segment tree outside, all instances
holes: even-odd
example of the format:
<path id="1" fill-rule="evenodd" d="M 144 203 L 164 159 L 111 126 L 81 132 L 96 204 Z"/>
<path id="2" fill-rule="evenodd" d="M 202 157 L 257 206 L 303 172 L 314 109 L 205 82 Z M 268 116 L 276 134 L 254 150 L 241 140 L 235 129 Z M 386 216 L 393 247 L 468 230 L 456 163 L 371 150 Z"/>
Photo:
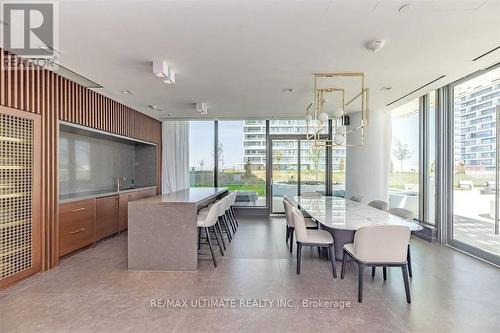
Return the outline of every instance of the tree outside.
<path id="1" fill-rule="evenodd" d="M 412 153 L 409 149 L 407 144 L 402 143 L 400 140 L 396 139 L 394 141 L 394 146 L 395 146 L 392 152 L 395 159 L 399 161 L 400 163 L 400 172 L 404 172 L 403 167 L 403 163 L 404 161 L 409 159 L 412 157 Z"/>

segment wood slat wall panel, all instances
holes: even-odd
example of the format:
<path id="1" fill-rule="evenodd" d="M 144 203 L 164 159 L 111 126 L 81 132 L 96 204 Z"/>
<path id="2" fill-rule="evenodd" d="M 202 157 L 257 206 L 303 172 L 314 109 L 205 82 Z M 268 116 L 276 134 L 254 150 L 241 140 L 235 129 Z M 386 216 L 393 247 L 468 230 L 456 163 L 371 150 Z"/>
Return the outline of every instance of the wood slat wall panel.
<path id="1" fill-rule="evenodd" d="M 41 68 L 0 48 L 0 105 L 6 106 L 41 115 L 42 149 L 42 174 L 41 183 L 43 192 L 41 207 L 43 240 L 42 241 L 42 266 L 45 271 L 58 264 L 58 184 L 58 157 L 59 120 L 70 122 L 84 126 L 154 143 L 158 145 L 157 161 L 158 165 L 158 191 L 161 192 L 161 122 L 108 98 L 52 72 Z"/>

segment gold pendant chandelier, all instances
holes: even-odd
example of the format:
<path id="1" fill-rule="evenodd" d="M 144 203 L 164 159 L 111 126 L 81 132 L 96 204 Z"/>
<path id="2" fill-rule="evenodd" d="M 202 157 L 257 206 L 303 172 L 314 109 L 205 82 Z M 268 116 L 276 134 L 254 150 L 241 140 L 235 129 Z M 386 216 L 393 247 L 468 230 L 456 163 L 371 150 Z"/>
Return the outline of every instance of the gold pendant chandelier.
<path id="1" fill-rule="evenodd" d="M 323 146 L 327 147 L 338 146 L 360 146 L 364 145 L 364 128 L 368 125 L 369 117 L 369 110 L 368 106 L 369 98 L 369 89 L 365 88 L 364 73 L 314 73 L 314 97 L 310 104 L 306 107 L 306 113 L 305 117 L 307 132 L 307 140 L 313 141 L 315 146 Z M 333 131 L 333 137 L 326 139 L 322 137 L 322 133 L 328 124 L 329 119 L 332 119 Z M 350 117 L 347 113 L 351 114 L 360 113 L 360 122 L 356 125 L 350 123 Z M 354 134 L 359 134 L 359 140 L 352 144 L 347 142 L 348 137 L 352 138 Z M 346 101 L 346 95 L 353 90 L 352 97 Z M 349 107 L 349 111 L 345 109 Z"/>

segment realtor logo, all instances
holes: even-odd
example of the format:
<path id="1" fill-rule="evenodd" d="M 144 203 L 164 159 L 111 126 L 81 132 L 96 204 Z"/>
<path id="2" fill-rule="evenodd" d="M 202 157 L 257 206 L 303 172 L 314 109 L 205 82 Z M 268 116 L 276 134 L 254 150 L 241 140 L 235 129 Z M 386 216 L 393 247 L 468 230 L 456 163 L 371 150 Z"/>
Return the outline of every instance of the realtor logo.
<path id="1" fill-rule="evenodd" d="M 56 4 L 53 2 L 4 2 L 2 5 L 1 21 L 3 42 L 3 47 L 16 55 L 34 58 L 43 58 L 54 57 L 57 52 L 57 41 L 56 30 L 57 23 L 56 18 Z"/>

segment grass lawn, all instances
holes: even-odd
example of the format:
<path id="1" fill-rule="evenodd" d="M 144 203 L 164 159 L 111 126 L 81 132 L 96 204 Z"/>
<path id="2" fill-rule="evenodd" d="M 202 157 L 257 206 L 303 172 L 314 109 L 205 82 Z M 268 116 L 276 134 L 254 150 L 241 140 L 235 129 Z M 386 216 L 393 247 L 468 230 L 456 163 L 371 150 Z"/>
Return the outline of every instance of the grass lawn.
<path id="1" fill-rule="evenodd" d="M 227 187 L 232 191 L 236 191 L 234 190 L 241 191 L 253 191 L 257 192 L 259 196 L 265 196 L 266 192 L 266 186 L 264 185 L 243 185 L 245 184 L 235 185 L 230 184 L 226 185 L 220 185 L 226 187 Z"/>

